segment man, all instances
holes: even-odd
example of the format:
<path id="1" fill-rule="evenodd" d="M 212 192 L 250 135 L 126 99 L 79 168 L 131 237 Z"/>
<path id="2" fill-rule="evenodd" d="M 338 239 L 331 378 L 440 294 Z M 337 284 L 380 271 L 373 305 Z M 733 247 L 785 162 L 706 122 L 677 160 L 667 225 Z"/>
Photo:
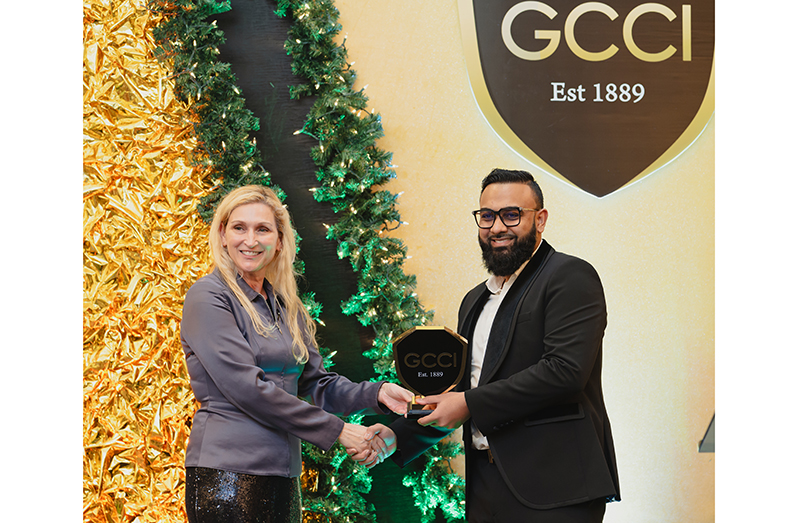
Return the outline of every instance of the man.
<path id="1" fill-rule="evenodd" d="M 620 498 L 613 443 L 601 387 L 602 340 L 606 322 L 606 308 L 602 286 L 595 270 L 587 262 L 555 251 L 542 237 L 548 215 L 540 188 L 528 172 L 495 169 L 483 180 L 479 211 L 474 211 L 484 263 L 492 276 L 466 294 L 458 315 L 458 332 L 468 339 L 471 373 L 466 373 L 456 392 L 426 397 L 418 403 L 434 405 L 436 410 L 416 422 L 402 418 L 391 425 L 398 449 L 392 458 L 402 467 L 455 428 L 463 425 L 466 460 L 466 517 L 469 522 L 602 522 L 606 502 Z"/>

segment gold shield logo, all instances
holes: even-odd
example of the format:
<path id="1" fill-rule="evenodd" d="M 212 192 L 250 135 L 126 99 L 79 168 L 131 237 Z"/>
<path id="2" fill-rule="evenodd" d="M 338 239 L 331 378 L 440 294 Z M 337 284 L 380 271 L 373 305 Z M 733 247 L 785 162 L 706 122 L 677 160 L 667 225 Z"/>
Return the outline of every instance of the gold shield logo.
<path id="1" fill-rule="evenodd" d="M 714 2 L 710 0 L 643 2 L 636 0 L 575 1 L 459 0 L 460 22 L 471 88 L 486 120 L 505 143 L 533 164 L 596 196 L 602 197 L 650 174 L 678 156 L 700 135 L 714 111 Z"/>

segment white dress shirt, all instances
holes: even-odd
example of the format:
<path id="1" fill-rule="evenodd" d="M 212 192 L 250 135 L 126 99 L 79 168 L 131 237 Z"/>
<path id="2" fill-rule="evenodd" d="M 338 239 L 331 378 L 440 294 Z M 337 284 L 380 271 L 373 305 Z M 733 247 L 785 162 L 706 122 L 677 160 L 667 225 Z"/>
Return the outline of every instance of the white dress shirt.
<path id="1" fill-rule="evenodd" d="M 517 279 L 520 273 L 526 266 L 529 260 L 526 260 L 505 282 L 505 277 L 493 275 L 486 281 L 486 287 L 491 293 L 482 310 L 476 323 L 472 341 L 470 387 L 476 388 L 479 382 L 490 332 L 499 306 L 513 284 Z M 485 450 L 489 448 L 488 440 L 471 421 L 472 447 L 478 450 Z"/>

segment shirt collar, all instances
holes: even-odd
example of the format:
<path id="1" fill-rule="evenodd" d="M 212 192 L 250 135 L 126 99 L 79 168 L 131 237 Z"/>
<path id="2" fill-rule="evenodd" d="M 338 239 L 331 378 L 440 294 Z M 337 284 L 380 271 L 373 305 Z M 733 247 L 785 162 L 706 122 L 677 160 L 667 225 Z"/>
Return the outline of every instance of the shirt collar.
<path id="1" fill-rule="evenodd" d="M 250 301 L 254 301 L 257 297 L 262 296 L 248 285 L 240 273 L 236 272 L 236 281 L 241 289 Z M 272 296 L 273 294 L 272 287 L 268 280 L 264 278 L 263 284 L 263 288 L 265 289 L 268 296 Z"/>

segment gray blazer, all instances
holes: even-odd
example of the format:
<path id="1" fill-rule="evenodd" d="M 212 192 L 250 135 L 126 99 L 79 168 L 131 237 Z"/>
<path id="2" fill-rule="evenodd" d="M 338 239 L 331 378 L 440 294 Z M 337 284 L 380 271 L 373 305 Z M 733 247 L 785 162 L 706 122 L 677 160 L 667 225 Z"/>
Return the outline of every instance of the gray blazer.
<path id="1" fill-rule="evenodd" d="M 250 318 L 218 272 L 214 272 L 196 282 L 186 295 L 181 326 L 181 341 L 185 354 L 192 389 L 200 407 L 194 415 L 185 461 L 186 467 L 205 467 L 256 475 L 295 477 L 301 474 L 301 438 L 325 450 L 331 449 L 345 423 L 333 413 L 349 414 L 369 409 L 380 411 L 377 398 L 381 383 L 353 383 L 346 378 L 324 370 L 320 354 L 310 345 L 309 362 L 298 365 L 292 354 L 290 333 L 282 318 L 283 310 L 268 281 L 263 281 L 270 301 L 249 287 L 239 275 L 238 283 L 268 325 L 275 324 L 270 307 L 275 310 L 280 330 L 275 329 L 268 338 L 257 334 Z M 299 398 L 309 398 L 310 403 Z"/>

